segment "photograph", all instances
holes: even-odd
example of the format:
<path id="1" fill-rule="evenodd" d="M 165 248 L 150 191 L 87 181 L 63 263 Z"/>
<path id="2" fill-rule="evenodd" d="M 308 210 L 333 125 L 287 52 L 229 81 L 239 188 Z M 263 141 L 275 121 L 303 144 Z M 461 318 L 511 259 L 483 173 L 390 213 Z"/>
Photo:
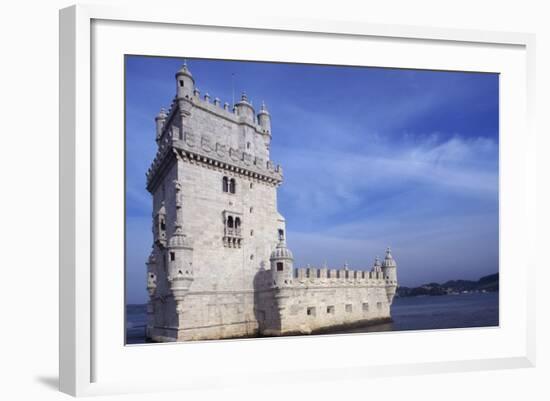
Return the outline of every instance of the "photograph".
<path id="1" fill-rule="evenodd" d="M 419 330 L 458 329 L 499 326 L 499 73 L 410 69 L 355 65 L 335 65 L 172 57 L 126 54 L 124 59 L 125 131 L 125 344 L 132 344 L 315 335 L 339 335 Z"/>

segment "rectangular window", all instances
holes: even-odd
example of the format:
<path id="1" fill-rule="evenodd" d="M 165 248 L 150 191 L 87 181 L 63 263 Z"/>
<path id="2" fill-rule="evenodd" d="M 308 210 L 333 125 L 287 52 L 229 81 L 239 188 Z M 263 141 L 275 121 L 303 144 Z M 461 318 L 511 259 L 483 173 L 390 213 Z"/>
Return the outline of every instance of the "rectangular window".
<path id="1" fill-rule="evenodd" d="M 334 314 L 335 312 L 335 307 L 333 306 L 327 306 L 327 314 Z"/>
<path id="2" fill-rule="evenodd" d="M 352 312 L 352 305 L 350 304 L 346 304 L 345 308 L 346 312 Z"/>
<path id="3" fill-rule="evenodd" d="M 369 308 L 369 307 L 368 303 L 363 303 L 362 308 L 363 306 L 363 311 L 366 312 L 368 312 Z"/>
<path id="4" fill-rule="evenodd" d="M 170 261 L 175 261 L 175 254 L 174 252 L 170 252 Z"/>
<path id="5" fill-rule="evenodd" d="M 307 315 L 310 316 L 315 316 L 316 314 L 316 308 L 314 307 L 308 307 L 307 310 Z"/>
<path id="6" fill-rule="evenodd" d="M 283 271 L 284 267 L 283 263 L 281 262 L 277 262 L 276 267 L 277 267 L 277 271 Z"/>

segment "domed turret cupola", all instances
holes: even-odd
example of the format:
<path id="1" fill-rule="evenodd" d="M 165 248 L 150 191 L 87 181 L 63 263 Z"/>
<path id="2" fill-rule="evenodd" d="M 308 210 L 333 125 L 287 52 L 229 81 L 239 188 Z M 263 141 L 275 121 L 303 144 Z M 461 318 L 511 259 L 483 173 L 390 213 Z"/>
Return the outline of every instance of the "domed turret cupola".
<path id="1" fill-rule="evenodd" d="M 378 255 L 375 259 L 374 264 L 372 270 L 373 272 L 380 273 L 382 272 L 382 266 L 379 258 Z"/>
<path id="2" fill-rule="evenodd" d="M 248 122 L 252 124 L 255 123 L 255 113 L 254 109 L 247 96 L 244 91 L 241 96 L 241 99 L 235 106 L 237 116 L 243 121 Z"/>
<path id="3" fill-rule="evenodd" d="M 385 258 L 382 265 L 382 270 L 384 274 L 387 278 L 389 280 L 392 282 L 397 282 L 396 269 L 397 266 L 395 261 L 392 256 L 390 247 L 386 248 L 386 253 Z"/>
<path id="4" fill-rule="evenodd" d="M 258 117 L 258 122 L 262 129 L 264 133 L 269 134 L 271 134 L 271 118 L 269 113 L 266 107 L 265 103 L 262 102 L 262 105 L 257 117 Z"/>
<path id="5" fill-rule="evenodd" d="M 293 256 L 291 251 L 287 247 L 283 238 L 281 237 L 278 244 L 271 254 L 270 259 L 271 269 L 273 282 L 272 285 L 280 288 L 292 284 L 293 272 Z"/>
<path id="6" fill-rule="evenodd" d="M 175 76 L 176 80 L 177 88 L 177 98 L 190 98 L 193 96 L 195 83 L 194 79 L 190 71 L 187 66 L 186 61 L 182 66 L 177 72 Z"/>
<path id="7" fill-rule="evenodd" d="M 159 113 L 155 118 L 156 128 L 156 141 L 158 142 L 162 134 L 162 132 L 167 116 L 166 110 L 162 107 Z"/>
<path id="8" fill-rule="evenodd" d="M 396 271 L 397 265 L 391 253 L 391 249 L 389 247 L 386 249 L 386 253 L 384 261 L 382 265 L 382 270 L 386 279 L 386 293 L 388 298 L 388 302 L 391 304 L 395 295 L 397 287 L 397 276 Z"/>

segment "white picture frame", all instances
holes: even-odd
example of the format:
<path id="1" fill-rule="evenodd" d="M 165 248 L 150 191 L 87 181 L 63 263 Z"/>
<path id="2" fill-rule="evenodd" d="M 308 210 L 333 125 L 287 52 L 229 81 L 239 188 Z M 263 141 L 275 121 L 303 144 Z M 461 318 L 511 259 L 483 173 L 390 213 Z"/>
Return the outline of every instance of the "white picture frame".
<path id="1" fill-rule="evenodd" d="M 532 125 L 534 94 L 534 35 L 529 34 L 367 24 L 358 22 L 303 20 L 245 16 L 238 20 L 216 15 L 184 15 L 157 8 L 113 8 L 106 6 L 78 5 L 60 11 L 60 390 L 73 395 L 86 395 L 148 391 L 206 389 L 213 386 L 240 386 L 244 389 L 248 380 L 255 380 L 257 384 L 282 381 L 352 378 L 359 380 L 366 377 L 535 366 L 534 281 L 528 279 L 534 272 L 535 135 Z M 102 119 L 101 104 L 97 102 L 107 87 L 96 87 L 97 82 L 111 82 L 112 102 L 122 99 L 120 81 L 121 71 L 103 64 L 98 52 L 106 51 L 119 56 L 126 46 L 134 50 L 154 46 L 154 38 L 161 38 L 172 29 L 193 29 L 193 35 L 204 35 L 201 47 L 206 48 L 222 35 L 239 35 L 244 42 L 258 34 L 275 44 L 277 40 L 325 41 L 328 47 L 335 37 L 341 43 L 398 46 L 420 52 L 412 65 L 404 65 L 397 55 L 384 50 L 386 59 L 380 66 L 437 69 L 466 68 L 451 59 L 462 52 L 469 69 L 502 73 L 505 81 L 501 93 L 501 128 L 505 135 L 501 148 L 501 238 L 501 324 L 499 328 L 447 330 L 425 332 L 355 335 L 342 342 L 342 336 L 209 342 L 205 343 L 125 347 L 119 324 L 120 308 L 111 302 L 123 298 L 123 279 L 115 272 L 109 286 L 95 267 L 109 252 L 96 252 L 103 239 L 96 237 L 107 219 L 119 219 L 124 205 L 117 203 L 107 211 L 101 195 L 107 188 L 101 178 L 115 163 L 112 186 L 119 184 L 120 147 L 106 148 L 94 139 L 94 131 L 108 123 L 115 133 L 120 125 L 119 117 Z M 166 361 L 167 371 L 184 356 L 188 364 L 179 373 L 141 377 L 130 368 L 137 363 L 150 364 Z M 373 349 L 367 354 L 361 352 L 374 337 L 377 342 L 394 344 L 397 356 L 380 353 Z M 277 356 L 297 349 L 306 357 L 288 366 Z M 230 360 L 241 359 L 245 361 L 218 366 L 204 365 L 203 358 L 222 358 Z M 435 348 L 422 358 L 412 350 L 406 354 L 407 343 L 416 348 L 427 343 Z M 272 362 L 268 367 L 257 365 L 252 369 L 246 366 L 257 354 Z M 450 46 L 449 59 L 435 61 L 427 56 L 437 48 L 443 56 Z M 279 57 L 268 50 L 257 53 L 256 59 L 278 61 Z M 158 42 L 158 55 L 171 51 L 177 43 Z M 217 54 L 220 58 L 235 51 L 225 45 Z M 288 57 L 292 60 L 301 49 L 288 47 Z M 105 294 L 105 301 L 93 297 L 99 289 Z M 249 58 L 245 43 L 238 57 Z M 121 250 L 111 252 L 113 261 L 119 260 Z M 311 53 L 320 63 L 331 60 Z M 140 39 L 140 32 L 145 30 L 150 41 Z M 322 345 L 323 357 L 318 359 L 316 352 Z M 450 343 L 457 344 L 454 352 L 445 346 Z M 113 314 L 104 313 L 109 304 Z M 120 263 L 113 262 L 120 273 Z M 208 38 L 214 32 L 217 39 Z"/>

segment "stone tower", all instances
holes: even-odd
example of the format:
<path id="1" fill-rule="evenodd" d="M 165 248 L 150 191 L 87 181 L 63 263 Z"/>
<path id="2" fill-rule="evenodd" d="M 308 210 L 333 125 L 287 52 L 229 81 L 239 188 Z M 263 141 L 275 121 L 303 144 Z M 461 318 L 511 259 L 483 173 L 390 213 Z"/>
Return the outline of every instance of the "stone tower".
<path id="1" fill-rule="evenodd" d="M 270 160 L 271 117 L 264 103 L 257 115 L 251 101 L 244 92 L 232 109 L 226 104 L 222 107 L 218 98 L 211 102 L 208 93 L 202 99 L 190 69 L 185 63 L 175 74 L 176 94 L 168 111 L 163 108 L 155 118 L 157 154 L 147 174 L 147 188 L 153 199 L 153 248 L 147 264 L 149 294 L 147 336 L 155 341 L 168 341 L 254 335 L 259 328 L 254 308 L 254 287 L 259 271 L 270 265 L 270 256 L 285 233 L 285 220 L 277 211 L 277 187 L 282 181 L 282 170 Z"/>

